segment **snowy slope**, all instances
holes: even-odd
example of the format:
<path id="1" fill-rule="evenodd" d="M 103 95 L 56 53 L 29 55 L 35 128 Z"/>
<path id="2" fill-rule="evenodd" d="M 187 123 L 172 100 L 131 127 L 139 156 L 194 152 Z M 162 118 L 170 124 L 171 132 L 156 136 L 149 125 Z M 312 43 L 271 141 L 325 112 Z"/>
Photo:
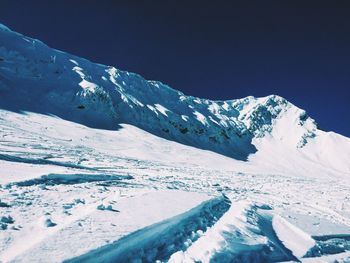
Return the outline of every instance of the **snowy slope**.
<path id="1" fill-rule="evenodd" d="M 334 170 L 322 171 L 321 167 L 315 175 L 311 170 L 295 175 L 288 170 L 273 172 L 274 167 L 260 164 L 265 157 L 258 151 L 255 157 L 261 161 L 242 162 L 208 151 L 198 149 L 157 137 L 134 126 L 123 124 L 118 131 L 94 129 L 50 116 L 35 114 L 20 114 L 0 110 L 1 139 L 0 144 L 0 171 L 1 217 L 11 217 L 14 222 L 1 222 L 5 229 L 0 232 L 0 259 L 6 261 L 24 262 L 45 260 L 51 262 L 78 257 L 85 260 L 92 260 L 109 255 L 112 262 L 121 255 L 132 255 L 137 258 L 147 257 L 154 259 L 154 251 L 163 246 L 160 240 L 170 247 L 161 256 L 180 263 L 184 259 L 205 261 L 217 258 L 217 262 L 226 262 L 233 258 L 250 260 L 267 259 L 271 261 L 290 260 L 301 256 L 300 251 L 307 251 L 311 257 L 344 252 L 349 246 L 347 238 L 350 234 L 349 176 L 340 175 Z M 208 225 L 193 222 L 206 222 L 209 214 L 198 207 L 203 201 L 220 196 L 223 192 L 232 202 L 226 214 L 216 214 L 217 220 Z M 309 242 L 295 249 L 294 232 L 315 236 L 317 245 L 310 249 Z M 143 235 L 135 233 L 149 233 L 149 239 L 134 246 L 115 251 L 115 244 L 123 244 L 123 240 L 143 240 Z M 184 233 L 183 228 L 172 228 L 172 234 L 163 228 L 165 220 L 167 226 L 193 226 L 193 234 Z M 279 215 L 293 225 L 285 235 Z M 190 210 L 196 215 L 194 219 L 185 212 Z M 150 233 L 147 224 L 155 224 Z M 294 237 L 287 243 L 286 237 Z M 174 221 L 170 218 L 180 214 Z M 132 232 L 143 227 L 140 232 Z M 179 236 L 175 242 L 173 236 Z"/>
<path id="2" fill-rule="evenodd" d="M 0 24 L 0 261 L 28 262 L 92 261 L 118 262 L 131 260 L 185 262 L 245 262 L 332 259 L 346 259 L 350 250 L 350 139 L 334 133 L 318 130 L 315 122 L 305 112 L 281 97 L 274 95 L 262 98 L 249 97 L 230 101 L 213 101 L 187 96 L 159 82 L 146 80 L 138 75 L 88 61 L 48 47 L 43 43 L 14 32 Z"/>

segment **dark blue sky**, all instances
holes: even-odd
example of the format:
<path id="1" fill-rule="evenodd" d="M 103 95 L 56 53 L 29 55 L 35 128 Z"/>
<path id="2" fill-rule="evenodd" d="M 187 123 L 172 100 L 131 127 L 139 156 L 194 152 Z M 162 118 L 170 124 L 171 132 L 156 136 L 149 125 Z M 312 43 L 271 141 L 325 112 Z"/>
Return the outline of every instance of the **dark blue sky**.
<path id="1" fill-rule="evenodd" d="M 90 1 L 86 0 L 56 1 L 26 1 L 0 0 L 0 21 L 16 31 L 41 40 L 51 46 L 103 64 L 113 65 L 118 68 L 138 73 L 149 79 L 159 80 L 187 94 L 212 99 L 230 99 L 248 96 L 263 96 L 271 94 L 278 94 L 304 109 L 317 121 L 321 129 L 334 131 L 350 137 L 350 1 L 344 1 L 156 1 Z"/>

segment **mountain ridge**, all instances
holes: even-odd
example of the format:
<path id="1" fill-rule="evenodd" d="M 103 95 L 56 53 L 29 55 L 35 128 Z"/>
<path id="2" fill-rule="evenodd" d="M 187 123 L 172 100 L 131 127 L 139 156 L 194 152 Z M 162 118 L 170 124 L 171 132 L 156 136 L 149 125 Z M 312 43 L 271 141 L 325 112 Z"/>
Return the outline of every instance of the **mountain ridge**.
<path id="1" fill-rule="evenodd" d="M 12 31 L 5 26 L 0 26 L 0 95 L 0 106 L 5 109 L 18 111 L 22 110 L 53 114 L 89 126 L 99 128 L 118 129 L 118 123 L 129 123 L 161 137 L 200 148 L 210 150 L 241 160 L 247 160 L 249 155 L 254 153 L 258 150 L 252 142 L 254 138 L 259 138 L 271 133 L 276 119 L 283 118 L 285 111 L 293 111 L 292 121 L 303 129 L 295 143 L 295 147 L 303 147 L 311 139 L 317 136 L 317 124 L 305 112 L 278 95 L 272 95 L 260 98 L 249 96 L 245 98 L 222 101 L 205 99 L 186 95 L 158 81 L 144 79 L 141 75 L 120 70 L 113 67 L 94 63 L 87 60 L 49 47 L 41 41 L 33 39 Z"/>

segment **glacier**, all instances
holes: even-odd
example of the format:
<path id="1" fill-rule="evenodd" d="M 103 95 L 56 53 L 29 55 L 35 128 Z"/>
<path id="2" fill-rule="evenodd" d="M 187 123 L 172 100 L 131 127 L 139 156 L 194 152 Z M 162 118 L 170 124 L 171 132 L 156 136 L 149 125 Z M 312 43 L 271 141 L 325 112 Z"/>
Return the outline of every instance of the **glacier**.
<path id="1" fill-rule="evenodd" d="M 15 32 L 0 23 L 0 261 L 9 262 L 165 262 L 241 262 L 323 261 L 329 262 L 350 260 L 350 139 L 335 133 L 322 131 L 307 113 L 278 95 L 259 98 L 252 97 L 223 101 L 215 101 L 186 95 L 160 82 L 146 80 L 140 75 L 95 63 L 49 47 L 40 41 Z"/>

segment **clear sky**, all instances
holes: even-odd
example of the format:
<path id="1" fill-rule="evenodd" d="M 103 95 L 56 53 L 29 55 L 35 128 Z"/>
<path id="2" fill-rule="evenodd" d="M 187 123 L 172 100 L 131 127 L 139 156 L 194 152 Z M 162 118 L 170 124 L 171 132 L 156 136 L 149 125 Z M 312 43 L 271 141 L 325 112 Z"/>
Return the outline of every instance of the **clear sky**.
<path id="1" fill-rule="evenodd" d="M 251 1 L 247 0 L 237 1 L 165 1 L 103 1 L 76 0 L 64 1 L 30 1 L 0 0 L 0 22 L 14 30 L 41 40 L 51 46 L 100 63 L 114 66 L 121 69 L 138 73 L 149 79 L 159 80 L 189 95 L 215 99 L 231 99 L 244 97 L 249 95 L 258 96 L 277 94 L 284 97 L 301 108 L 305 109 L 317 122 L 321 129 L 334 131 L 350 137 L 350 1 Z"/>

